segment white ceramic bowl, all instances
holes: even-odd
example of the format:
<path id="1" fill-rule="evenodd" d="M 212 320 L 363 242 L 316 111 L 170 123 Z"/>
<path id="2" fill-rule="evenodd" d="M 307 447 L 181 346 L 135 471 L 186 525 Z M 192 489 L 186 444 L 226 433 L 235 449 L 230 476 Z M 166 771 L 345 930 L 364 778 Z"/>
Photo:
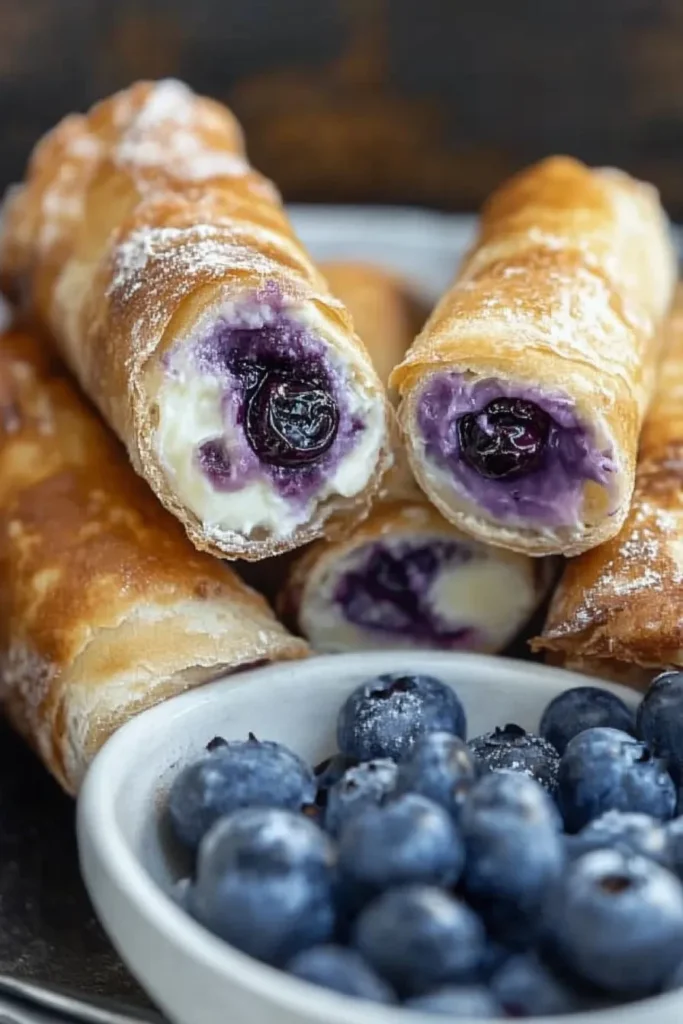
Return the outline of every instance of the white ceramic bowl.
<path id="1" fill-rule="evenodd" d="M 163 1011 L 178 1024 L 364 1024 L 409 1024 L 433 1021 L 434 1017 L 345 998 L 303 983 L 241 954 L 196 924 L 167 895 L 181 868 L 171 858 L 162 823 L 165 798 L 174 775 L 200 753 L 213 737 L 243 738 L 252 730 L 259 738 L 283 741 L 315 765 L 334 751 L 336 714 L 346 695 L 360 682 L 387 671 L 416 671 L 435 675 L 456 689 L 466 708 L 470 737 L 510 721 L 535 730 L 546 703 L 564 689 L 587 682 L 584 677 L 529 663 L 474 655 L 381 652 L 331 656 L 263 668 L 208 685 L 147 711 L 121 729 L 102 750 L 87 777 L 79 802 L 78 827 L 82 871 L 95 908 L 123 960 Z M 552 1024 L 679 1024 L 683 1019 L 683 996 L 671 995 L 601 1013 L 552 1018 Z M 634 705 L 638 696 L 621 688 L 600 683 Z"/>

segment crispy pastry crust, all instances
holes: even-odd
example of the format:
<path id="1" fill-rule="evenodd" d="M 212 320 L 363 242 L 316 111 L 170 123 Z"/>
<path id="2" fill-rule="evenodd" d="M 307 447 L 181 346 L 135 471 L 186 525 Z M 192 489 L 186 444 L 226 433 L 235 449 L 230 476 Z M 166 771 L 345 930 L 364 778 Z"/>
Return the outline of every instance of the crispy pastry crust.
<path id="1" fill-rule="evenodd" d="M 465 546 L 472 546 L 471 540 L 441 516 L 415 484 L 400 439 L 395 438 L 394 466 L 388 475 L 382 498 L 376 502 L 369 516 L 347 537 L 332 543 L 322 540 L 308 547 L 293 563 L 278 598 L 278 609 L 285 619 L 301 626 L 300 612 L 304 606 L 314 606 L 321 581 L 342 560 L 353 551 L 384 538 L 400 535 L 433 537 L 439 535 L 460 541 Z M 356 329 L 364 342 L 383 381 L 387 380 L 392 369 L 404 356 L 425 316 L 424 309 L 411 293 L 408 284 L 398 276 L 373 265 L 360 262 L 322 263 L 320 267 L 333 291 L 350 310 Z M 539 601 L 548 588 L 549 574 L 546 567 L 540 565 L 534 575 Z M 492 557 L 514 564 L 525 561 L 518 553 L 498 551 Z"/>
<path id="2" fill-rule="evenodd" d="M 543 635 L 533 642 L 533 647 L 574 668 L 641 686 L 649 680 L 653 668 L 683 665 L 683 292 L 679 286 L 675 306 L 664 333 L 667 346 L 656 393 L 644 424 L 632 507 L 620 536 L 568 563 L 553 599 Z"/>
<path id="3" fill-rule="evenodd" d="M 676 262 L 666 219 L 654 189 L 616 170 L 592 170 L 569 158 L 556 157 L 547 160 L 516 176 L 492 196 L 483 211 L 480 235 L 451 289 L 444 295 L 407 355 L 390 377 L 401 396 L 399 415 L 415 477 L 444 515 L 466 532 L 487 542 L 534 555 L 555 553 L 576 554 L 614 537 L 626 518 L 632 493 L 639 432 L 650 395 L 659 351 L 658 328 L 668 308 L 675 284 Z M 502 524 L 451 490 L 437 489 L 430 481 L 414 428 L 417 404 L 426 379 L 434 372 L 451 370 L 513 381 L 571 395 L 581 422 L 602 425 L 611 437 L 618 466 L 616 511 L 610 509 L 604 491 L 593 483 L 586 486 L 583 522 L 577 527 L 547 531 Z"/>
<path id="4" fill-rule="evenodd" d="M 35 147 L 24 185 L 9 196 L 0 246 L 0 273 L 5 291 L 16 300 L 20 297 L 56 338 L 61 352 L 86 392 L 124 443 L 135 469 L 146 479 L 160 500 L 184 525 L 195 546 L 221 556 L 257 559 L 297 547 L 327 532 L 340 532 L 366 513 L 389 459 L 383 450 L 364 491 L 349 498 L 334 495 L 318 507 L 315 517 L 287 537 L 250 537 L 235 531 L 209 529 L 180 501 L 160 463 L 154 442 L 157 413 L 151 384 L 163 366 L 164 353 L 186 337 L 207 313 L 217 313 L 227 300 L 276 286 L 283 300 L 305 306 L 316 318 L 318 332 L 324 342 L 352 360 L 351 368 L 379 403 L 385 403 L 384 392 L 344 307 L 332 298 L 325 282 L 293 234 L 274 186 L 247 164 L 241 131 L 233 115 L 223 105 L 195 95 L 178 82 L 140 83 L 96 105 L 87 115 L 67 117 Z"/>
<path id="5" fill-rule="evenodd" d="M 50 770 L 68 791 L 75 792 L 94 753 L 114 730 L 138 711 L 228 671 L 263 661 L 305 657 L 307 646 L 283 630 L 264 601 L 221 562 L 194 550 L 179 525 L 159 504 L 145 483 L 132 470 L 123 450 L 35 336 L 17 331 L 0 338 L 0 693 L 11 720 L 36 748 Z"/>

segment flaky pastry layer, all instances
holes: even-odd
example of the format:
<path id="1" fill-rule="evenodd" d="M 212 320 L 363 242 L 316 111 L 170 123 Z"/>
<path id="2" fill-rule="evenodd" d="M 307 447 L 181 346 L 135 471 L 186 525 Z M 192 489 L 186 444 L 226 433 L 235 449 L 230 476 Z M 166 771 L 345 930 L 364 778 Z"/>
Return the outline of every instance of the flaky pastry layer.
<path id="1" fill-rule="evenodd" d="M 683 667 L 683 293 L 679 287 L 674 308 L 665 330 L 665 352 L 656 391 L 643 428 L 633 501 L 626 523 L 618 536 L 568 563 L 552 602 L 543 635 L 535 640 L 533 646 L 570 667 L 638 686 L 644 685 L 656 669 L 669 666 Z"/>
<path id="2" fill-rule="evenodd" d="M 469 534 L 487 542 L 534 555 L 554 553 L 577 554 L 615 536 L 626 518 L 632 493 L 639 433 L 651 392 L 660 349 L 659 328 L 669 306 L 675 282 L 676 260 L 666 218 L 654 189 L 615 170 L 592 170 L 571 159 L 556 157 L 540 163 L 504 184 L 484 206 L 479 237 L 451 289 L 444 295 L 402 363 L 394 370 L 390 381 L 401 393 L 399 416 L 416 479 L 445 516 Z M 548 402 L 569 411 L 597 453 L 605 453 L 605 481 L 586 479 L 576 522 L 556 522 L 492 512 L 463 485 L 455 486 L 448 470 L 435 470 L 419 425 L 420 405 L 427 386 L 441 374 L 454 373 L 467 386 L 488 381 L 498 382 L 503 393 L 550 397 Z M 487 493 L 495 494 L 495 486 L 486 481 Z"/>
<path id="3" fill-rule="evenodd" d="M 49 769 L 69 792 L 75 792 L 93 755 L 117 727 L 141 710 L 210 679 L 254 663 L 306 656 L 307 645 L 285 632 L 264 601 L 221 562 L 194 549 L 175 520 L 161 506 L 142 479 L 133 472 L 124 451 L 54 360 L 46 343 L 20 330 L 0 338 L 0 697 L 12 721 L 37 750 Z"/>

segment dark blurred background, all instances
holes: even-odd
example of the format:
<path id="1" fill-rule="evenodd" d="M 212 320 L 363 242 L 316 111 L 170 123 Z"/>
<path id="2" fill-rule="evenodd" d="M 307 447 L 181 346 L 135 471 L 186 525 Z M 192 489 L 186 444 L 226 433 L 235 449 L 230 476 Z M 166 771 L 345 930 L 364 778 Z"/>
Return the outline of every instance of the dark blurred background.
<path id="1" fill-rule="evenodd" d="M 86 108 L 93 100 L 140 77 L 177 76 L 231 104 L 245 125 L 252 162 L 276 179 L 288 200 L 414 203 L 459 210 L 475 208 L 494 184 L 515 168 L 547 153 L 565 151 L 598 163 L 613 163 L 657 182 L 673 214 L 683 215 L 683 0 L 0 0 L 0 113 L 3 129 L 1 177 L 4 184 L 18 177 L 34 139 L 68 110 Z"/>

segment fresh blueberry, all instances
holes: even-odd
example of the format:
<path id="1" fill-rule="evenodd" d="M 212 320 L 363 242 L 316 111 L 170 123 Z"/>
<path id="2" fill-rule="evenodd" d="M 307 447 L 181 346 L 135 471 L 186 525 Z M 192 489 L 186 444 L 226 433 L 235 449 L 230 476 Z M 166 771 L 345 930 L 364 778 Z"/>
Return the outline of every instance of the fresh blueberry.
<path id="1" fill-rule="evenodd" d="M 256 871 L 278 871 L 301 870 L 311 875 L 325 878 L 336 865 L 336 852 L 329 838 L 303 815 L 277 808 L 242 808 L 214 825 L 200 845 L 200 862 L 216 877 L 228 872 L 245 868 Z"/>
<path id="2" fill-rule="evenodd" d="M 432 1014 L 448 1016 L 452 1019 L 493 1019 L 503 1016 L 502 1009 L 492 993 L 482 986 L 446 986 L 406 1001 L 404 1005 L 408 1008 Z"/>
<path id="3" fill-rule="evenodd" d="M 191 850 L 195 850 L 203 837 L 215 821 L 239 808 L 250 806 L 279 807 L 297 810 L 315 799 L 316 785 L 312 770 L 294 753 L 279 743 L 251 740 L 233 741 L 220 745 L 184 769 L 176 778 L 169 793 L 168 812 L 172 828 L 178 840 Z"/>
<path id="4" fill-rule="evenodd" d="M 492 401 L 481 411 L 464 415 L 457 420 L 458 441 L 462 458 L 472 468 L 485 478 L 513 480 L 519 478 L 538 468 L 547 444 L 550 428 L 550 419 L 547 413 L 532 401 L 516 398 L 500 398 Z"/>
<path id="5" fill-rule="evenodd" d="M 349 996 L 386 1004 L 395 1002 L 395 997 L 390 987 L 363 958 L 356 950 L 331 944 L 314 947 L 301 952 L 289 963 L 287 969 L 289 973 L 303 980 Z"/>
<path id="6" fill-rule="evenodd" d="M 556 791 L 560 757 L 554 747 L 542 737 L 527 733 L 523 728 L 509 723 L 505 728 L 497 728 L 492 732 L 471 740 L 468 745 L 477 759 L 491 771 L 507 770 L 523 773 L 538 782 L 551 794 Z"/>
<path id="7" fill-rule="evenodd" d="M 421 994 L 445 984 L 476 981 L 485 946 L 485 934 L 483 926 L 474 912 L 465 905 L 439 889 L 426 886 L 408 886 L 390 890 L 371 903 L 357 921 L 354 936 L 354 944 L 379 973 L 404 997 Z"/>
<path id="8" fill-rule="evenodd" d="M 397 768 L 395 762 L 389 759 L 376 759 L 348 769 L 341 779 L 329 789 L 325 825 L 332 835 L 337 836 L 347 821 L 353 816 L 368 807 L 379 805 L 388 794 L 392 792 L 396 784 Z"/>
<path id="9" fill-rule="evenodd" d="M 317 765 L 314 771 L 317 787 L 316 803 L 322 807 L 326 807 L 330 789 L 339 781 L 347 770 L 357 764 L 357 760 L 348 758 L 340 754 L 337 754 Z"/>
<path id="10" fill-rule="evenodd" d="M 613 850 L 602 850 L 587 854 L 571 864 L 556 888 L 546 907 L 546 927 L 550 948 L 569 971 L 608 992 L 633 997 L 649 994 L 661 988 L 683 958 L 683 886 L 672 873 L 652 861 Z"/>
<path id="11" fill-rule="evenodd" d="M 666 759 L 669 763 L 670 769 L 679 782 L 683 782 L 683 671 L 667 671 L 654 678 L 640 705 L 637 717 L 637 734 L 657 756 Z"/>
<path id="12" fill-rule="evenodd" d="M 665 825 L 670 865 L 681 880 L 683 880 L 683 817 L 677 817 Z"/>
<path id="13" fill-rule="evenodd" d="M 523 774 L 500 772 L 485 776 L 475 785 L 462 811 L 460 825 L 466 849 L 466 860 L 461 885 L 468 899 L 481 914 L 492 934 L 507 945 L 524 945 L 534 937 L 539 924 L 539 912 L 548 888 L 561 873 L 564 862 L 564 846 L 558 814 L 550 798 L 538 784 Z"/>
<path id="14" fill-rule="evenodd" d="M 463 867 L 464 851 L 460 836 L 450 816 L 437 804 L 419 795 L 405 794 L 382 806 L 372 806 L 349 819 L 342 830 L 339 843 L 339 869 L 343 884 L 353 900 L 364 902 L 383 890 L 400 885 L 417 883 L 451 886 L 458 880 Z"/>
<path id="15" fill-rule="evenodd" d="M 570 741 L 561 759 L 558 790 L 558 803 L 563 814 L 566 830 L 571 833 L 579 831 L 589 822 L 609 810 L 646 813 L 659 820 L 668 820 L 675 812 L 677 795 L 675 787 L 663 761 L 653 756 L 644 743 L 621 731 L 609 728 L 592 728 L 581 733 Z"/>
<path id="16" fill-rule="evenodd" d="M 664 987 L 664 991 L 674 991 L 683 988 L 683 960 L 674 971 L 667 981 Z"/>
<path id="17" fill-rule="evenodd" d="M 493 976 L 516 952 L 499 943 L 493 941 L 489 941 L 485 949 L 480 971 L 480 980 L 488 983 Z"/>
<path id="18" fill-rule="evenodd" d="M 171 891 L 171 895 L 175 902 L 179 904 L 184 910 L 188 911 L 190 904 L 190 897 L 192 885 L 192 880 L 186 877 L 180 879 L 173 884 Z"/>
<path id="19" fill-rule="evenodd" d="M 298 379 L 293 374 L 268 372 L 246 400 L 245 432 L 248 443 L 261 461 L 279 467 L 303 467 L 319 461 L 332 445 L 337 434 L 339 423 L 339 409 L 326 381 Z"/>
<path id="20" fill-rule="evenodd" d="M 411 792 L 420 794 L 438 803 L 457 819 L 463 803 L 478 775 L 477 762 L 466 744 L 457 735 L 441 732 L 431 732 L 420 736 L 399 766 L 396 787 L 397 794 Z"/>
<path id="21" fill-rule="evenodd" d="M 565 750 L 570 740 L 580 733 L 590 728 L 607 727 L 617 729 L 630 734 L 635 734 L 635 712 L 626 705 L 620 698 L 606 690 L 591 686 L 584 686 L 566 690 L 550 702 L 543 714 L 539 730 L 540 735 L 549 741 L 561 755 Z"/>
<path id="22" fill-rule="evenodd" d="M 667 867 L 672 865 L 671 847 L 666 827 L 660 822 L 648 815 L 640 813 L 615 811 L 609 811 L 587 824 L 578 834 L 567 836 L 566 840 L 568 853 L 572 859 L 592 851 L 602 849 L 616 849 L 626 854 L 634 854 L 648 858 Z"/>
<path id="23" fill-rule="evenodd" d="M 362 761 L 386 757 L 399 760 L 411 749 L 417 737 L 426 732 L 445 731 L 465 738 L 466 732 L 465 712 L 457 695 L 448 687 L 433 677 L 408 674 L 390 674 L 381 676 L 361 685 L 352 692 L 340 710 L 337 727 L 338 744 L 342 753 Z"/>
<path id="24" fill-rule="evenodd" d="M 509 959 L 491 979 L 491 989 L 507 1016 L 514 1018 L 541 1017 L 576 1013 L 587 1008 L 585 997 L 581 996 L 575 984 L 565 979 L 540 959 L 534 952 L 519 954 Z"/>
<path id="25" fill-rule="evenodd" d="M 334 931 L 333 884 L 334 849 L 326 835 L 303 816 L 279 809 L 254 808 L 241 810 L 217 822 L 200 843 L 196 879 L 189 900 L 191 913 L 204 926 L 241 950 L 267 962 L 282 965 L 302 950 L 330 939 Z"/>

